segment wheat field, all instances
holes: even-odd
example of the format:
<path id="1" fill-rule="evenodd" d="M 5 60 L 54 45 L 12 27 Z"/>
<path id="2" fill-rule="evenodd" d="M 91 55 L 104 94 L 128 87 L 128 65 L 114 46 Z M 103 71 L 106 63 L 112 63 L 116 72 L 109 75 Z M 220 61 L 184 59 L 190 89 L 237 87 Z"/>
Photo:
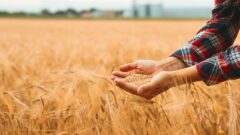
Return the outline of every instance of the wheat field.
<path id="1" fill-rule="evenodd" d="M 191 20 L 141 21 L 127 20 L 123 21 L 117 20 L 108 21 L 100 20 L 93 21 L 89 20 L 19 19 L 12 19 L 2 18 L 0 21 L 0 135 L 57 135 L 219 135 L 228 134 L 233 135 L 240 134 L 240 125 L 239 121 L 240 105 L 240 84 L 238 80 L 226 82 L 216 86 L 208 87 L 200 82 L 193 85 L 189 85 L 173 88 L 150 101 L 131 95 L 116 87 L 110 79 L 111 72 L 115 70 L 122 64 L 140 59 L 148 59 L 159 60 L 168 56 L 178 48 L 192 38 L 195 33 L 206 23 L 206 20 Z M 238 38 L 236 43 L 240 43 L 240 38 Z"/>

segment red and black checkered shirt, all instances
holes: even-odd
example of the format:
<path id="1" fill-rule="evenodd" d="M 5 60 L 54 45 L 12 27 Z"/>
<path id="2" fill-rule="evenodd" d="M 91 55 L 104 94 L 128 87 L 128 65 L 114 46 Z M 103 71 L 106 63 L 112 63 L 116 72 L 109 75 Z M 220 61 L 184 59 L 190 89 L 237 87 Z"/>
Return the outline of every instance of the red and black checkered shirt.
<path id="1" fill-rule="evenodd" d="M 231 79 L 235 79 L 240 78 L 240 46 L 232 46 L 236 38 L 239 31 L 240 25 L 240 0 L 215 0 L 215 7 L 212 11 L 212 18 L 197 34 L 194 38 L 181 48 L 171 55 L 176 57 L 183 61 L 188 66 L 196 65 L 199 74 L 207 85 L 211 85 L 215 84 Z"/>

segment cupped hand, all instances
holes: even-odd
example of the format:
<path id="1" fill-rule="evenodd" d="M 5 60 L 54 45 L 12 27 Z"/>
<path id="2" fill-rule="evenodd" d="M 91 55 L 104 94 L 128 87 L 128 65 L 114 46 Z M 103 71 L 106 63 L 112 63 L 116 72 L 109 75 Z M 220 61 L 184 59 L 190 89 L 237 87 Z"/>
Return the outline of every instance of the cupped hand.
<path id="1" fill-rule="evenodd" d="M 172 86 L 172 83 L 170 82 L 171 78 L 169 74 L 170 71 L 186 68 L 186 65 L 184 64 L 178 59 L 174 57 L 167 57 L 167 58 L 160 60 L 162 61 L 144 60 L 140 60 L 120 66 L 118 71 L 114 71 L 112 74 L 111 79 L 115 81 L 117 86 L 124 90 L 133 94 L 137 95 L 150 99 L 163 92 Z M 131 71 L 135 71 L 136 73 L 153 76 L 153 77 L 150 83 L 145 85 L 139 86 L 134 85 L 130 83 L 126 82 L 125 78 L 129 76 Z M 166 83 L 168 82 L 169 84 Z"/>
<path id="2" fill-rule="evenodd" d="M 139 96 L 143 97 L 147 99 L 151 99 L 161 93 L 162 93 L 175 85 L 174 79 L 173 78 L 170 72 L 166 71 L 162 71 L 154 75 L 152 79 L 151 78 L 151 82 L 141 86 L 137 86 L 133 84 L 127 82 L 122 78 L 116 78 L 115 81 L 117 86 L 126 91 Z"/>
<path id="3" fill-rule="evenodd" d="M 151 75 L 153 75 L 159 72 L 164 71 L 171 71 L 186 68 L 186 66 L 183 62 L 178 59 L 174 57 L 168 57 L 159 61 L 149 60 L 138 60 L 134 62 L 123 65 L 119 67 L 119 71 L 114 71 L 112 74 L 111 79 L 113 80 L 116 78 L 124 78 L 128 76 L 130 71 L 134 71 L 140 74 Z"/>
<path id="4" fill-rule="evenodd" d="M 123 65 L 119 67 L 119 71 L 114 71 L 112 74 L 111 79 L 114 80 L 116 78 L 124 78 L 128 76 L 130 71 L 131 71 L 135 70 L 134 71 L 140 74 L 152 74 L 158 70 L 157 65 L 158 67 L 158 63 L 157 61 L 149 60 L 139 60 L 137 61 Z"/>

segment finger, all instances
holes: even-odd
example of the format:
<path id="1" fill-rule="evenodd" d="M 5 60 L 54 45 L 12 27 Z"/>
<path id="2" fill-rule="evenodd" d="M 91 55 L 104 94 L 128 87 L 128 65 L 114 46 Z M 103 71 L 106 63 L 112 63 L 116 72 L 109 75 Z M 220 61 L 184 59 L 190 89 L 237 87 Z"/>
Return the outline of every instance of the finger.
<path id="1" fill-rule="evenodd" d="M 124 79 L 124 78 L 116 76 L 111 75 L 113 76 L 109 77 L 112 78 L 110 79 L 114 81 L 116 78 L 123 79 Z"/>
<path id="2" fill-rule="evenodd" d="M 113 74 L 110 78 L 112 79 L 110 80 L 115 80 L 116 77 L 117 79 L 117 76 L 113 76 Z"/>
<path id="3" fill-rule="evenodd" d="M 124 78 L 128 76 L 129 74 L 129 73 L 118 71 L 114 71 L 112 74 L 112 75 L 117 77 Z"/>
<path id="4" fill-rule="evenodd" d="M 137 64 L 135 63 L 128 63 L 130 64 L 126 64 L 124 65 L 119 67 L 120 71 L 127 72 L 133 70 L 137 68 Z"/>
<path id="5" fill-rule="evenodd" d="M 138 88 L 137 92 L 139 95 L 146 96 L 151 95 L 153 91 L 155 88 L 155 87 L 152 83 L 148 83 L 148 84 L 143 85 Z"/>
<path id="6" fill-rule="evenodd" d="M 137 93 L 138 87 L 129 83 L 126 82 L 122 79 L 117 78 L 113 81 L 115 81 L 117 86 L 122 89 L 133 94 L 137 95 Z"/>

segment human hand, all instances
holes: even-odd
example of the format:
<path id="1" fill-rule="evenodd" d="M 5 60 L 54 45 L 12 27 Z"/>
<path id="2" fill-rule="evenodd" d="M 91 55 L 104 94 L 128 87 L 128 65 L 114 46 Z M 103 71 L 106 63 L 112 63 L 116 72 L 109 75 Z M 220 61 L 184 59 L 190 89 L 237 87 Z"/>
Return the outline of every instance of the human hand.
<path id="1" fill-rule="evenodd" d="M 157 61 L 149 60 L 139 60 L 137 61 L 123 65 L 119 67 L 119 71 L 114 71 L 112 74 L 111 79 L 114 80 L 116 78 L 124 78 L 130 75 L 130 71 L 133 71 L 133 69 L 136 73 L 143 74 L 147 75 L 152 74 L 158 70 L 158 63 Z"/>
<path id="2" fill-rule="evenodd" d="M 186 67 L 180 60 L 174 57 L 167 57 L 167 58 L 160 60 L 162 61 L 144 60 L 140 60 L 130 63 L 120 66 L 119 69 L 121 71 L 114 71 L 112 74 L 111 79 L 113 80 L 116 78 L 124 78 L 128 76 L 129 76 L 129 72 L 134 70 L 135 71 L 140 74 L 151 75 L 155 74 L 162 71 L 170 71 L 180 69 L 182 69 Z"/>
<path id="3" fill-rule="evenodd" d="M 115 81 L 117 86 L 126 91 L 139 96 L 143 97 L 147 99 L 151 99 L 161 93 L 162 93 L 170 88 L 174 86 L 174 80 L 172 77 L 170 72 L 166 71 L 162 71 L 154 75 L 149 83 L 139 86 L 137 86 L 133 84 L 126 82 L 126 80 L 122 78 L 117 78 L 113 81 Z"/>
<path id="4" fill-rule="evenodd" d="M 202 80 L 202 79 L 198 73 L 196 66 L 192 66 L 187 68 L 174 71 L 163 71 L 153 76 L 150 83 L 140 86 L 137 90 L 137 94 L 148 99 L 150 99 L 166 91 L 172 87 L 177 86 L 188 83 L 190 83 Z M 119 85 L 118 82 L 117 85 Z"/>
<path id="5" fill-rule="evenodd" d="M 115 78 L 114 81 L 115 81 L 117 86 L 122 89 L 133 94 L 143 97 L 147 99 L 151 99 L 159 94 L 160 94 L 172 87 L 179 85 L 186 84 L 184 83 L 189 83 L 197 81 L 200 81 L 201 79 L 200 75 L 198 73 L 196 66 L 192 66 L 192 67 L 187 68 L 174 71 L 162 71 L 155 74 L 153 76 L 150 82 L 146 84 L 139 86 L 126 82 L 127 81 L 123 78 Z"/>

